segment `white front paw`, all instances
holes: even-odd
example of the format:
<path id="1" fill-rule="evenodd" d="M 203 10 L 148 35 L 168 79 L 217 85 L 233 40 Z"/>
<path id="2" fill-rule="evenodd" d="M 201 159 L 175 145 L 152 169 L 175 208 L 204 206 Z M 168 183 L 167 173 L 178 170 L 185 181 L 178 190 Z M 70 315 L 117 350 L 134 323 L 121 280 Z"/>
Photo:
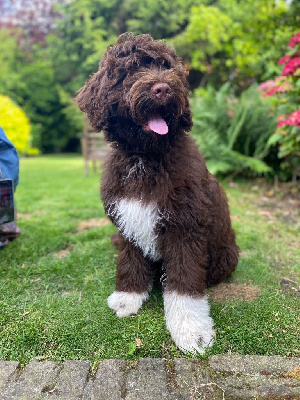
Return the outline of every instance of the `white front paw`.
<path id="1" fill-rule="evenodd" d="M 115 311 L 116 315 L 119 317 L 124 317 L 136 314 L 142 305 L 144 301 L 148 299 L 148 292 L 141 293 L 129 292 L 115 291 L 108 297 L 107 301 L 108 305 L 111 309 Z"/>
<path id="2" fill-rule="evenodd" d="M 206 348 L 213 345 L 215 333 L 213 329 L 213 321 L 209 314 L 209 304 L 206 296 L 200 297 L 194 297 L 186 295 L 180 295 L 175 292 L 166 292 L 164 295 L 164 304 L 166 323 L 168 329 L 176 345 L 185 353 L 191 352 L 195 354 L 197 352 L 203 354 Z"/>

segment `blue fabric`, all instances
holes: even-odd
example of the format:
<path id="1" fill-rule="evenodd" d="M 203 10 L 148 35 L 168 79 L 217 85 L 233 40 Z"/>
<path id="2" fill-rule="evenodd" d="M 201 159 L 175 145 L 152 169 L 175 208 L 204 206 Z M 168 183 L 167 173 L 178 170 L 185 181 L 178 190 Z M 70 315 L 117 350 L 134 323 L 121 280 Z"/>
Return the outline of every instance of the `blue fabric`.
<path id="1" fill-rule="evenodd" d="M 12 143 L 7 137 L 4 132 L 0 126 L 0 166 L 2 174 L 5 179 L 12 179 L 14 182 L 14 187 L 16 187 L 19 181 L 19 158 L 16 149 Z M 2 179 L 1 174 L 0 175 L 0 179 Z"/>

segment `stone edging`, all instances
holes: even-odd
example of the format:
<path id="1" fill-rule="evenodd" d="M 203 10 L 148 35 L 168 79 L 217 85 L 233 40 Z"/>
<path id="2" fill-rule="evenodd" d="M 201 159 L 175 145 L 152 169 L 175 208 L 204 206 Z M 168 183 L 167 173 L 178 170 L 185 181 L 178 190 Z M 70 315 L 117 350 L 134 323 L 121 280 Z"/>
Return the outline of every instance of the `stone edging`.
<path id="1" fill-rule="evenodd" d="M 203 399 L 207 400 L 250 399 L 288 400 L 293 399 L 300 399 L 300 358 L 289 358 L 273 356 L 214 355 L 208 361 L 183 359 L 168 360 L 147 358 L 134 362 L 119 360 L 105 360 L 101 362 L 97 370 L 92 374 L 89 361 L 67 361 L 63 363 L 47 362 L 30 362 L 22 371 L 17 362 L 0 361 L 0 400 L 122 400 L 190 400 Z"/>

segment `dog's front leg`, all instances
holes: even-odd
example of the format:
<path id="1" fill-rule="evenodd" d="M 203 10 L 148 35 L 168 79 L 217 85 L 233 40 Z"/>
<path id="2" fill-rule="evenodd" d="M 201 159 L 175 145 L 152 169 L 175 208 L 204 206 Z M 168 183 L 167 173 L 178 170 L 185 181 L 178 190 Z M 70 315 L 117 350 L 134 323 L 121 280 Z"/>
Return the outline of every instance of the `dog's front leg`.
<path id="1" fill-rule="evenodd" d="M 136 314 L 144 301 L 148 299 L 148 293 L 152 285 L 153 278 L 153 274 L 151 270 L 151 264 L 149 260 L 144 257 L 140 249 L 128 241 L 126 240 L 123 248 L 119 255 L 117 263 L 116 286 L 116 290 L 108 298 L 108 304 L 111 309 L 114 310 L 118 317 L 124 317 Z"/>
<path id="2" fill-rule="evenodd" d="M 164 294 L 164 304 L 166 324 L 172 338 L 179 349 L 186 353 L 198 353 L 203 354 L 206 348 L 213 345 L 215 334 L 213 328 L 213 321 L 210 315 L 210 310 L 207 296 L 195 296 L 180 294 L 175 291 L 166 291 Z"/>
<path id="3" fill-rule="evenodd" d="M 213 327 L 213 321 L 210 315 L 210 309 L 207 295 L 205 295 L 205 258 L 201 250 L 201 246 L 187 242 L 183 240 L 179 243 L 174 242 L 173 251 L 169 252 L 165 260 L 166 276 L 166 285 L 164 293 L 164 305 L 166 325 L 176 345 L 184 352 L 198 353 L 203 354 L 206 348 L 212 346 L 215 334 Z"/>

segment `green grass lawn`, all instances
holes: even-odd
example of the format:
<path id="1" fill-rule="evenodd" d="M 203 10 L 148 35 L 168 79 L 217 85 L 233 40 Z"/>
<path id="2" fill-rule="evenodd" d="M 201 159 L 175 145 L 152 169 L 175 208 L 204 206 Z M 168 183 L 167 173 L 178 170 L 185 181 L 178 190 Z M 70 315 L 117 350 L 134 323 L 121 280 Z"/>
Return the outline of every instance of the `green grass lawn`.
<path id="1" fill-rule="evenodd" d="M 155 289 L 136 317 L 118 319 L 106 304 L 106 297 L 114 291 L 116 258 L 109 237 L 116 229 L 109 223 L 83 230 L 79 226 L 81 222 L 105 217 L 102 205 L 99 199 L 99 176 L 93 173 L 87 179 L 83 175 L 83 160 L 76 156 L 49 156 L 21 160 L 20 182 L 16 194 L 19 218 L 18 224 L 23 234 L 0 252 L 0 359 L 15 360 L 26 363 L 35 358 L 42 360 L 88 359 L 95 364 L 102 358 L 122 358 L 134 360 L 140 357 L 181 357 L 165 327 L 161 292 Z M 238 187 L 225 186 L 229 198 L 233 222 L 241 252 L 241 258 L 236 272 L 226 284 L 212 289 L 210 298 L 217 336 L 215 344 L 208 354 L 227 353 L 299 356 L 299 297 L 293 282 L 299 283 L 300 252 L 296 245 L 299 240 L 299 214 L 294 206 L 277 197 L 267 198 L 261 183 L 257 182 L 240 183 Z M 287 284 L 284 290 L 280 284 L 284 277 Z"/>

